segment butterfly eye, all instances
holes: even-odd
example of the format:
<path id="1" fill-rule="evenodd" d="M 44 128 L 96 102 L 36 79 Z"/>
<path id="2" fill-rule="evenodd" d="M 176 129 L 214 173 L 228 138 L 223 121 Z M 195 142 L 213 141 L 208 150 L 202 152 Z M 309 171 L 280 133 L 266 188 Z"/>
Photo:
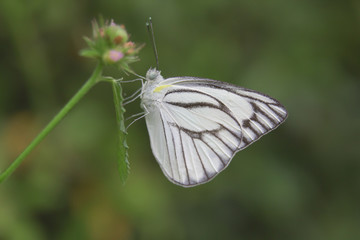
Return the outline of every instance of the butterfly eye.
<path id="1" fill-rule="evenodd" d="M 158 74 L 155 72 L 151 72 L 149 75 L 149 80 L 155 80 Z"/>

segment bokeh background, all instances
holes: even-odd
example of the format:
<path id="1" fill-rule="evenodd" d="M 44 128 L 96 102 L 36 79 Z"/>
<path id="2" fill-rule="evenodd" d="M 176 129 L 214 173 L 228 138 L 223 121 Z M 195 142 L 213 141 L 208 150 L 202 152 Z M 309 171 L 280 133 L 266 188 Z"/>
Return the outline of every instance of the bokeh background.
<path id="1" fill-rule="evenodd" d="M 78 51 L 86 46 L 82 37 L 91 35 L 91 20 L 100 15 L 126 25 L 133 41 L 147 44 L 140 53 L 141 61 L 131 66 L 139 74 L 144 75 L 149 67 L 156 65 L 144 23 L 150 15 L 153 19 L 162 73 L 165 77 L 186 75 L 211 78 L 229 82 L 266 93 L 278 99 L 288 108 L 289 116 L 285 124 L 235 156 L 229 168 L 209 183 L 188 190 L 172 184 L 164 177 L 151 152 L 144 119 L 137 122 L 129 129 L 128 141 L 130 148 L 131 173 L 125 186 L 121 184 L 116 165 L 116 125 L 111 86 L 105 83 L 98 84 L 35 150 L 8 180 L 0 185 L 0 240 L 85 239 L 291 239 L 335 239 L 360 239 L 360 83 L 360 2 L 356 0 L 335 1 L 317 0 L 308 1 L 264 0 L 253 1 L 247 0 L 158 1 L 138 0 L 127 1 L 15 0 L 0 0 L 0 170 L 5 169 L 88 78 L 95 66 L 95 62 L 79 56 Z M 135 78 L 113 69 L 107 69 L 105 74 L 116 77 Z M 139 83 L 124 84 L 125 93 L 130 94 L 140 87 Z M 128 115 L 140 112 L 139 102 L 127 106 Z"/>

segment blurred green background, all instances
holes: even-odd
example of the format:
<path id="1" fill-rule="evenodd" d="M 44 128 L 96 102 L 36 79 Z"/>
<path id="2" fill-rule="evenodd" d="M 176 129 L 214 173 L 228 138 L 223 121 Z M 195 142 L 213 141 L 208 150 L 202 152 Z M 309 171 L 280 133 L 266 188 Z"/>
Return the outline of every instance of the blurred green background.
<path id="1" fill-rule="evenodd" d="M 131 173 L 125 186 L 121 185 L 116 164 L 116 126 L 111 86 L 105 83 L 97 85 L 23 163 L 9 179 L 0 185 L 0 240 L 79 239 L 309 239 L 360 239 L 360 82 L 360 2 L 356 0 L 334 1 L 317 0 L 297 1 L 276 0 L 268 1 L 228 1 L 224 0 L 180 1 L 153 1 L 143 0 L 121 1 L 59 0 L 47 1 L 0 0 L 0 170 L 5 169 L 88 78 L 95 66 L 95 62 L 78 56 L 78 51 L 86 46 L 82 37 L 91 35 L 91 20 L 101 14 L 106 18 L 125 25 L 133 41 L 147 44 L 140 53 L 141 61 L 131 66 L 139 74 L 144 75 L 150 66 L 154 66 L 154 58 L 145 25 L 148 16 L 153 18 L 162 74 L 166 77 L 186 75 L 211 78 L 229 82 L 266 93 L 278 99 L 288 109 L 289 117 L 282 126 L 245 150 L 237 154 L 230 166 L 213 181 L 195 188 L 185 189 L 172 184 L 163 175 L 151 152 L 144 119 L 136 122 L 129 130 Z M 139 83 L 124 84 L 124 91 L 129 95 L 140 87 Z M 135 78 L 109 68 L 105 74 L 128 79 Z M 137 102 L 126 107 L 129 115 L 141 111 Z"/>

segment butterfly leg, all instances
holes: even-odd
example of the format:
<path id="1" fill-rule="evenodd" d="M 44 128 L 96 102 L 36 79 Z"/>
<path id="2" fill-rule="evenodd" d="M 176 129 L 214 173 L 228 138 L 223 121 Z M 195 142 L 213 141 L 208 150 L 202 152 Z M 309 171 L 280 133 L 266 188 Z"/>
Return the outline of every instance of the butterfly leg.
<path id="1" fill-rule="evenodd" d="M 135 114 L 127 118 L 126 120 L 128 120 L 135 117 L 137 118 L 132 121 L 126 128 L 126 130 L 134 123 L 138 120 L 139 120 L 144 117 L 148 114 L 149 114 L 149 112 L 144 105 L 144 110 L 146 111 L 139 113 Z M 137 115 L 138 116 L 140 117 L 137 117 Z"/>
<path id="2" fill-rule="evenodd" d="M 142 93 L 141 91 L 143 90 L 140 88 L 138 90 L 134 92 L 131 96 L 125 98 L 124 101 L 123 106 L 124 106 L 134 101 L 140 97 Z"/>

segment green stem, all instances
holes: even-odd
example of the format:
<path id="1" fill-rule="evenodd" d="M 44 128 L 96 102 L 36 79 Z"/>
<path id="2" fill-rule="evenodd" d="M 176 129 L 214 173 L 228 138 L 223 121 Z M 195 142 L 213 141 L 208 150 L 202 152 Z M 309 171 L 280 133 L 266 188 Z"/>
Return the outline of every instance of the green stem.
<path id="1" fill-rule="evenodd" d="M 48 124 L 36 137 L 27 147 L 11 164 L 7 169 L 0 174 L 0 183 L 4 181 L 8 177 L 12 174 L 25 158 L 57 125 L 67 114 L 79 101 L 95 84 L 101 80 L 102 64 L 98 64 L 96 68 L 90 78 L 86 82 L 70 100 L 59 112 Z"/>

